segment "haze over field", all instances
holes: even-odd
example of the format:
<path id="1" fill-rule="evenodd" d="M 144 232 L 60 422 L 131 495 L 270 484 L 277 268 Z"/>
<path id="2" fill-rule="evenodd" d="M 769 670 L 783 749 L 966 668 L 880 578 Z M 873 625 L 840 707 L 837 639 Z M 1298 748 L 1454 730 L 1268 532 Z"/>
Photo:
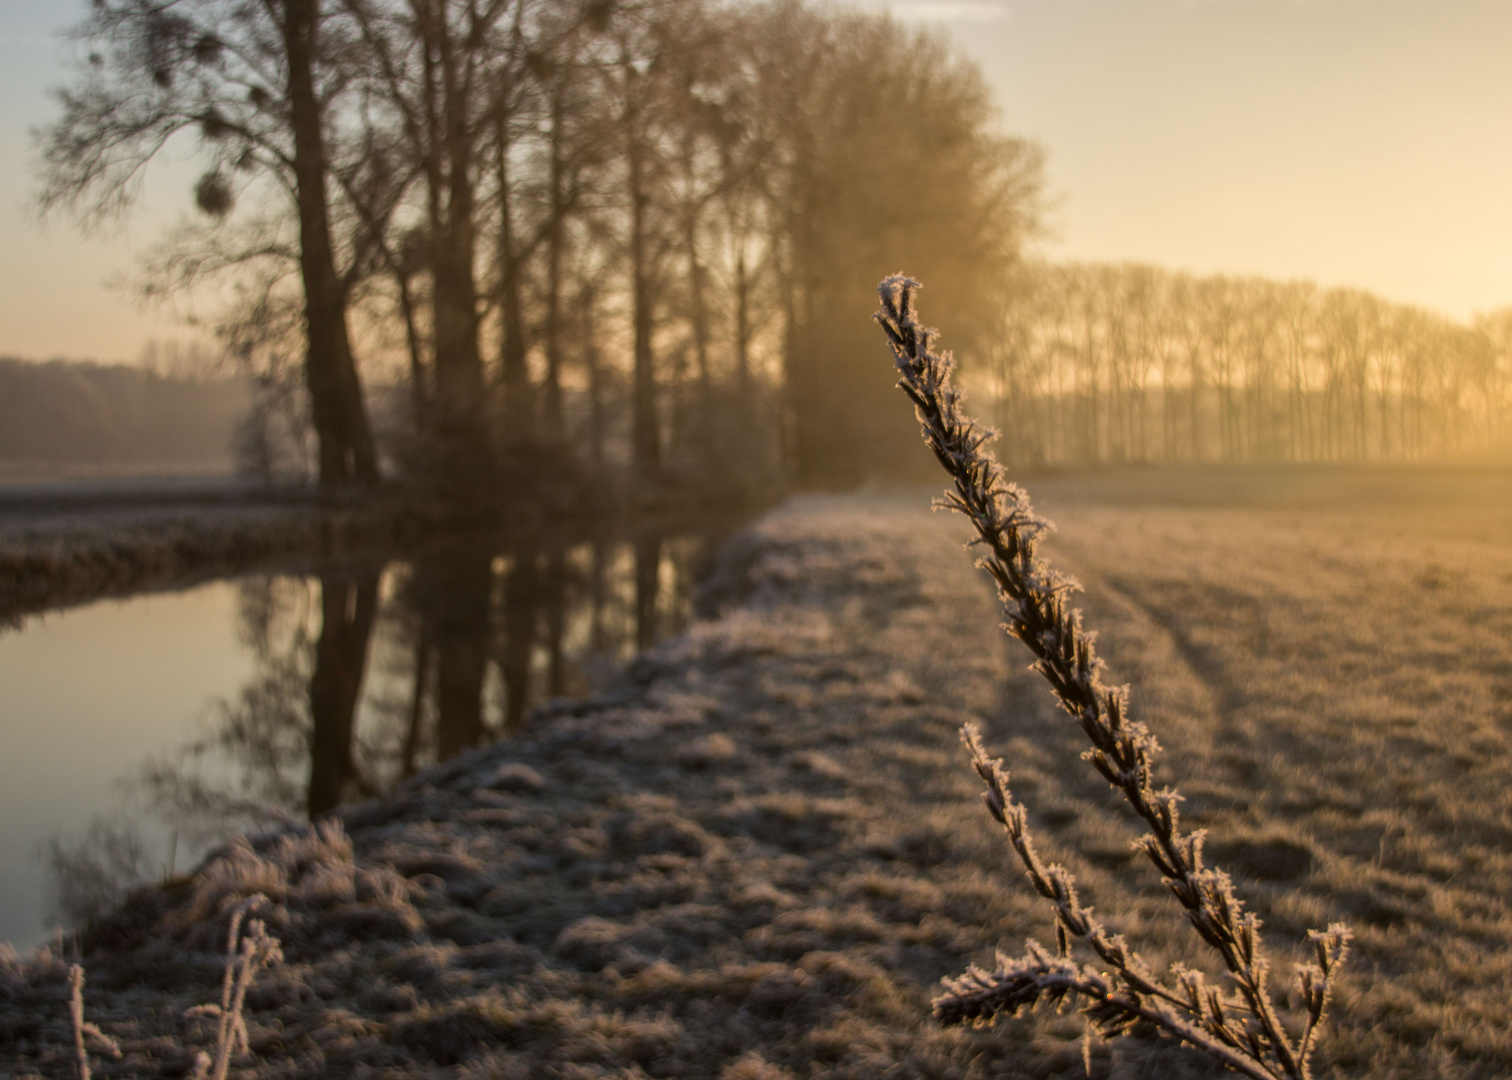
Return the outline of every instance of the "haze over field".
<path id="1" fill-rule="evenodd" d="M 1462 317 L 1512 301 L 1512 145 L 1503 137 L 1512 87 L 1502 48 L 1512 29 L 1512 8 L 1486 0 L 1322 2 L 1159 0 L 856 0 L 857 6 L 942 25 L 982 67 L 997 91 L 1008 130 L 1036 138 L 1046 146 L 1048 191 L 1057 199 L 1045 248 L 1050 257 L 1083 260 L 1135 259 L 1202 272 L 1250 273 L 1351 285 Z M 57 115 L 45 91 L 67 79 L 56 32 L 82 18 L 85 6 L 14 0 L 0 8 L 0 244 L 9 256 L 0 267 L 0 354 L 133 359 L 149 338 L 182 333 L 173 312 L 143 312 L 105 281 L 123 277 L 156 228 L 188 210 L 195 171 L 181 164 L 155 167 L 147 187 L 145 213 L 116 235 L 86 240 L 62 217 L 41 230 L 30 212 L 29 131 Z"/>

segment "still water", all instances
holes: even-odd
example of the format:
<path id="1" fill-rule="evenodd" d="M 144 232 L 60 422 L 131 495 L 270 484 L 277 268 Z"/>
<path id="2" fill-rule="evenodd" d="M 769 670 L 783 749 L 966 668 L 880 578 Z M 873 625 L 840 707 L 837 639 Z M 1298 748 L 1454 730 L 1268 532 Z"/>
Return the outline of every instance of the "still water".
<path id="1" fill-rule="evenodd" d="M 448 546 L 402 560 L 325 567 L 308 574 L 266 574 L 95 604 L 35 618 L 0 635 L 0 939 L 27 948 L 131 884 L 187 869 L 207 848 L 233 832 L 282 817 L 317 815 L 342 802 L 381 793 L 421 767 L 520 729 L 534 703 L 594 693 L 640 650 L 682 627 L 689 615 L 693 584 L 723 529 L 532 547 Z"/>

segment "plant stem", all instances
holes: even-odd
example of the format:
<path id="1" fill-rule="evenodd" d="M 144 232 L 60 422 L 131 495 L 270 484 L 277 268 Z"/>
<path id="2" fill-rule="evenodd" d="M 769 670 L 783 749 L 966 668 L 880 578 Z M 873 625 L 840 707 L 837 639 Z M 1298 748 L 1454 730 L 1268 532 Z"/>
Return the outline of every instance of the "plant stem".
<path id="1" fill-rule="evenodd" d="M 953 359 L 932 349 L 937 332 L 919 324 L 913 302 L 919 283 L 897 274 L 879 285 L 883 306 L 875 317 L 887 334 L 901 378 L 898 385 L 915 405 L 924 439 L 955 483 L 939 504 L 966 515 L 988 553 L 978 562 L 995 580 L 1007 618 L 1006 629 L 1029 648 L 1062 708 L 1075 719 L 1092 745 L 1085 756 L 1151 830 L 1139 842 L 1200 937 L 1218 953 L 1239 994 L 1235 1000 L 1203 986 L 1201 973 L 1175 969 L 1176 988 L 1160 984 L 1121 937 L 1108 935 L 1076 899 L 1073 879 L 1062 867 L 1041 865 L 1029 839 L 1023 807 L 1013 802 L 1001 763 L 988 760 L 974 733 L 967 734 L 976 769 L 988 787 L 987 806 L 1006 830 L 1036 889 L 1056 906 L 1063 961 L 1070 965 L 1067 934 L 1085 943 L 1112 970 L 1126 997 L 1097 996 L 1074 963 L 1052 979 L 1032 947 L 1029 961 L 1013 962 L 993 977 L 976 970 L 952 984 L 936 1009 L 945 1019 L 961 994 L 987 977 L 1003 985 L 1003 1012 L 1068 994 L 1093 1000 L 1085 1011 L 1102 1028 L 1114 1034 L 1145 1018 L 1251 1076 L 1309 1080 L 1308 1055 L 1326 1006 L 1331 974 L 1346 952 L 1349 933 L 1341 924 L 1313 934 L 1319 963 L 1297 971 L 1308 1015 L 1302 1037 L 1293 1041 L 1283 1026 L 1269 990 L 1269 966 L 1259 938 L 1260 921 L 1235 897 L 1229 875 L 1202 862 L 1203 831 L 1182 832 L 1175 788 L 1153 786 L 1153 761 L 1160 747 L 1145 725 L 1129 718 L 1127 687 L 1106 687 L 1092 641 L 1065 597 L 1078 586 L 1035 557 L 1038 537 L 1050 526 L 1035 514 L 1025 492 L 1006 481 L 1002 467 L 984 446 L 994 436 L 961 410 L 961 394 L 951 383 Z M 1187 1011 L 1193 1019 L 1159 1018 L 1169 1006 Z M 1193 1021 L 1202 1037 L 1193 1040 Z"/>

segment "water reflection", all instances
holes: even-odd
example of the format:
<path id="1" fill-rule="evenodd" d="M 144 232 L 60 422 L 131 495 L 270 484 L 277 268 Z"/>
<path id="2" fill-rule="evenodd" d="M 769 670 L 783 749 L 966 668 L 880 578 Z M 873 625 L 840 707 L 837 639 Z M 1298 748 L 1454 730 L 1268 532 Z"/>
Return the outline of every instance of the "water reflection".
<path id="1" fill-rule="evenodd" d="M 54 824 L 14 839 L 38 852 L 34 875 L 10 860 L 0 910 L 1 935 L 27 945 L 48 933 L 40 894 L 51 891 L 53 916 L 75 926 L 136 884 L 189 866 L 230 833 L 280 820 L 318 816 L 345 801 L 377 795 L 438 760 L 522 730 L 534 705 L 553 697 L 583 697 L 600 690 L 637 652 L 685 625 L 695 580 L 727 526 L 692 531 L 511 545 L 449 543 L 399 560 L 344 563 L 306 575 L 260 575 L 236 581 L 233 605 L 226 605 L 225 583 L 202 587 L 221 599 L 216 606 L 148 597 L 113 604 L 111 637 L 91 639 L 97 652 L 55 660 L 78 672 L 82 664 L 109 671 L 116 651 L 130 651 L 133 692 L 114 712 L 160 716 L 160 709 L 186 710 L 174 686 L 203 683 L 207 673 L 198 648 L 172 647 L 155 621 L 132 628 L 131 611 L 195 610 L 195 629 L 175 626 L 176 640 L 206 641 L 224 636 L 230 606 L 238 649 L 224 641 L 219 668 L 228 680 L 206 706 L 196 729 L 190 712 L 166 752 L 134 765 L 116 749 L 86 794 L 68 800 L 67 831 L 40 792 L 78 783 L 77 752 L 62 764 L 70 772 L 38 787 L 39 795 L 11 798 L 12 830 L 22 833 L 50 817 Z M 35 660 L 36 692 L 27 698 L 27 678 L 7 687 L 18 749 L 51 747 L 47 725 L 66 721 L 73 737 L 130 745 L 107 706 L 96 706 L 98 735 L 85 735 L 84 720 L 47 714 L 57 673 Z M 89 608 L 60 617 L 55 628 L 89 624 Z M 126 792 L 109 792 L 111 774 Z"/>
<path id="2" fill-rule="evenodd" d="M 413 569 L 413 598 L 420 625 L 434 638 L 435 700 L 434 746 L 437 759 L 445 759 L 483 743 L 487 730 L 484 717 L 484 692 L 489 666 L 493 625 L 501 593 L 504 598 L 502 617 L 506 637 L 522 636 L 525 640 L 509 643 L 511 648 L 533 649 L 532 628 L 517 627 L 509 633 L 514 590 L 507 579 L 498 582 L 487 551 L 461 551 L 445 559 L 420 561 Z M 517 685 L 529 680 L 509 671 L 508 648 L 504 664 L 507 680 L 513 675 Z"/>
<path id="3" fill-rule="evenodd" d="M 322 623 L 314 648 L 313 669 L 309 678 L 310 744 L 310 767 L 305 808 L 311 816 L 323 813 L 360 793 L 360 783 L 352 752 L 355 718 L 376 610 L 380 575 L 375 572 L 353 575 L 331 572 L 320 576 Z"/>
<path id="4" fill-rule="evenodd" d="M 673 538 L 648 533 L 628 541 L 597 540 L 568 545 L 526 544 L 502 552 L 482 544 L 447 546 L 399 563 L 329 568 L 313 578 L 252 578 L 240 584 L 239 634 L 255 657 L 255 675 L 217 706 L 205 734 L 174 759 L 150 762 L 140 781 L 154 809 L 185 835 L 200 839 L 275 816 L 319 816 L 344 802 L 381 793 L 420 768 L 516 732 L 526 723 L 530 707 L 548 698 L 591 694 L 630 657 L 686 622 L 695 575 L 715 542 L 707 533 Z"/>

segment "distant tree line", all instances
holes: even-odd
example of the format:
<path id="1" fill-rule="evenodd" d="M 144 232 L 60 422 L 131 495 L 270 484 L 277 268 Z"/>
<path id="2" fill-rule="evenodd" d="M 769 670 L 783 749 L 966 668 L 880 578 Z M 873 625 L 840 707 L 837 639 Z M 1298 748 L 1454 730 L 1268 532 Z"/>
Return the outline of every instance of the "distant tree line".
<path id="1" fill-rule="evenodd" d="M 226 471 L 231 465 L 231 433 L 244 418 L 252 401 L 248 386 L 242 380 L 165 375 L 130 367 L 58 361 L 40 363 L 0 357 L 0 471 L 19 474 L 56 470 L 163 470 L 209 472 Z"/>
<path id="2" fill-rule="evenodd" d="M 959 343 L 993 328 L 997 283 L 1012 273 L 1036 216 L 1040 156 L 1031 144 L 999 134 L 985 81 L 938 36 L 880 17 L 781 0 L 746 4 L 675 0 L 95 0 L 77 32 L 80 67 L 40 145 L 48 206 L 63 206 L 90 220 L 131 203 L 148 163 L 170 145 L 193 149 L 206 166 L 193 194 L 201 215 L 165 239 L 146 272 L 150 292 L 215 282 L 231 300 L 216 322 L 227 347 L 263 386 L 267 411 L 298 409 L 313 424 L 323 485 L 370 484 L 385 461 L 416 475 L 503 488 L 551 463 L 655 484 L 669 477 L 734 482 L 781 473 L 812 481 L 847 481 L 919 451 L 867 326 L 875 280 L 905 264 L 928 281 Z M 405 414 L 380 448 L 362 379 L 402 371 Z"/>
<path id="3" fill-rule="evenodd" d="M 1463 459 L 1507 452 L 1512 419 L 1512 307 L 1477 317 L 1468 326 L 1416 307 L 1389 302 L 1363 291 L 1253 278 L 1198 277 L 1143 265 L 1045 264 L 1028 267 L 1008 287 L 994 332 L 983 337 L 969 374 L 991 398 L 995 424 L 1002 430 L 999 454 L 1017 463 L 1141 461 L 1196 462 L 1346 462 Z"/>

